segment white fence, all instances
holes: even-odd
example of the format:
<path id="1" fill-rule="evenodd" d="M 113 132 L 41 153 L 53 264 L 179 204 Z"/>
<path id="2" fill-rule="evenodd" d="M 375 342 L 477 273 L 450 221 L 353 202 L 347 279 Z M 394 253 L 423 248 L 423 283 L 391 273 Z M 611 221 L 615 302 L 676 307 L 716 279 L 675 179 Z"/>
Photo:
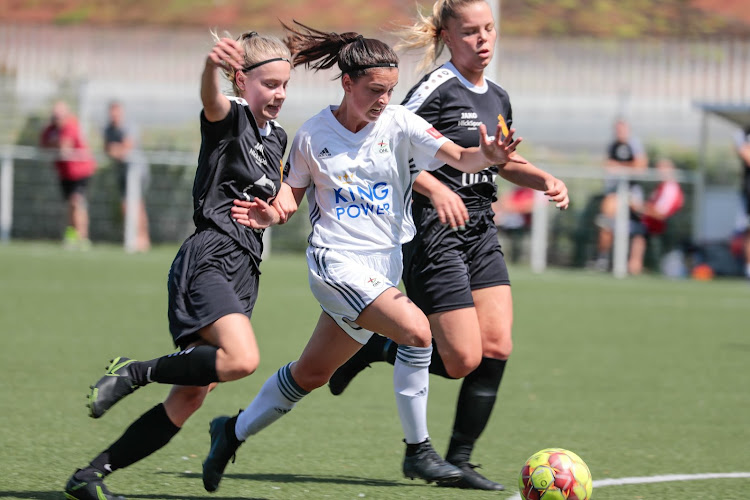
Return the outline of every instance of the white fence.
<path id="1" fill-rule="evenodd" d="M 95 176 L 90 189 L 91 234 L 94 241 L 122 242 L 126 251 L 134 250 L 137 203 L 142 195 L 147 203 L 153 239 L 158 242 L 179 242 L 193 231 L 192 214 L 192 184 L 197 157 L 194 152 L 139 152 L 128 173 L 126 189 L 127 208 L 123 222 L 119 220 L 120 193 L 116 185 L 114 172 L 107 168 L 106 158 L 99 158 L 101 167 Z M 8 242 L 11 238 L 54 239 L 61 233 L 63 211 L 55 174 L 51 166 L 54 157 L 47 151 L 31 147 L 0 146 L 0 242 Z M 569 187 L 572 201 L 571 210 L 557 213 L 541 195 L 537 197 L 532 218 L 530 253 L 531 268 L 538 272 L 544 272 L 550 257 L 555 265 L 575 265 L 573 246 L 584 252 L 595 229 L 584 213 L 587 200 L 599 193 L 605 179 L 612 179 L 613 171 L 596 165 L 567 165 L 538 165 L 565 180 Z M 615 222 L 613 260 L 613 274 L 618 277 L 625 276 L 628 250 L 628 182 L 639 181 L 652 186 L 661 179 L 657 172 L 649 171 L 635 174 L 626 169 L 613 173 L 618 180 L 619 204 Z M 676 180 L 682 183 L 689 198 L 687 212 L 682 218 L 679 232 L 692 241 L 701 224 L 703 183 L 701 176 L 695 173 L 675 172 Z M 303 209 L 292 222 L 273 235 L 283 239 L 278 246 L 281 250 L 301 250 L 310 227 Z M 145 192 L 141 192 L 139 169 L 150 169 L 152 180 Z"/>

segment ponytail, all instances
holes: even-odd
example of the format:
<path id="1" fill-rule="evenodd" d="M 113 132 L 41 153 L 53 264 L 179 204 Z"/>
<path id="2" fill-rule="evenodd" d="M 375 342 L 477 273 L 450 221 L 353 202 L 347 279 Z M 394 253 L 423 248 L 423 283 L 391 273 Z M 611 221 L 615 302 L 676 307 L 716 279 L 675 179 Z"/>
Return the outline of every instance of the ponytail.
<path id="1" fill-rule="evenodd" d="M 311 68 L 315 71 L 329 69 L 337 65 L 341 73 L 335 78 L 348 74 L 354 79 L 365 74 L 368 69 L 379 67 L 398 68 L 398 57 L 391 47 L 379 40 L 367 38 L 355 32 L 348 32 L 340 34 L 332 32 L 322 32 L 294 20 L 295 28 L 282 23 L 283 28 L 287 31 L 287 36 L 284 41 L 294 55 L 292 61 L 294 67 L 304 64 L 307 68 Z"/>
<path id="2" fill-rule="evenodd" d="M 417 72 L 422 72 L 437 62 L 445 46 L 441 36 L 442 30 L 446 28 L 448 19 L 458 17 L 457 10 L 463 7 L 483 0 L 436 0 L 432 8 L 432 15 L 426 17 L 418 8 L 416 21 L 410 26 L 405 26 L 393 33 L 401 39 L 394 48 L 398 51 L 404 51 L 426 49 L 417 67 Z"/>

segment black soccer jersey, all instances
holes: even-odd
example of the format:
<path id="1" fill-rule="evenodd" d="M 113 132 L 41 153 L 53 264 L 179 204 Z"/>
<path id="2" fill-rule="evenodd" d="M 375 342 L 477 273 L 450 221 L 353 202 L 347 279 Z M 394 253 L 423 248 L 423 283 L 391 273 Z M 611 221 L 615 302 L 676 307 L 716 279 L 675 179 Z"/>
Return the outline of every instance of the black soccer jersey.
<path id="1" fill-rule="evenodd" d="M 489 135 L 494 135 L 499 123 L 505 135 L 512 124 L 512 114 L 510 102 L 507 92 L 499 86 L 485 78 L 485 83 L 483 87 L 476 86 L 467 81 L 450 62 L 449 62 L 427 75 L 409 91 L 402 104 L 424 118 L 445 136 L 463 147 L 474 147 L 479 145 L 479 125 L 484 122 Z M 492 202 L 496 200 L 497 187 L 495 181 L 499 169 L 494 166 L 475 174 L 464 173 L 447 165 L 444 165 L 430 173 L 460 195 L 467 208 L 471 210 L 489 208 Z M 414 191 L 413 196 L 414 203 L 429 205 L 430 199 Z"/>
<path id="2" fill-rule="evenodd" d="M 230 212 L 234 199 L 245 199 L 251 201 L 257 196 L 269 202 L 279 191 L 281 180 L 282 159 L 287 143 L 287 134 L 275 121 L 270 121 L 265 131 L 260 131 L 251 112 L 244 100 L 230 98 L 231 108 L 226 118 L 218 122 L 209 122 L 201 112 L 201 130 L 202 140 L 198 166 L 193 187 L 194 222 L 198 231 L 208 228 L 214 228 L 228 235 L 251 253 L 255 266 L 259 266 L 263 246 L 261 234 L 235 222 Z"/>

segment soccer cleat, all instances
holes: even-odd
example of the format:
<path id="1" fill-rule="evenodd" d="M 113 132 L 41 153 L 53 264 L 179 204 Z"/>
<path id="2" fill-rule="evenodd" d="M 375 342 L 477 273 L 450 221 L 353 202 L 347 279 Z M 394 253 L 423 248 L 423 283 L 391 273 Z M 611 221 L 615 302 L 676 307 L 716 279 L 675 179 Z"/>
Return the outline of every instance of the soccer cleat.
<path id="1" fill-rule="evenodd" d="M 348 360 L 336 370 L 329 380 L 328 384 L 330 391 L 333 395 L 340 395 L 346 388 L 354 377 L 366 368 L 370 367 L 371 362 L 384 361 L 383 356 L 382 346 L 378 345 L 373 342 L 368 342 Z"/>
<path id="2" fill-rule="evenodd" d="M 116 403 L 126 396 L 130 394 L 141 386 L 135 384 L 130 374 L 129 365 L 137 361 L 124 357 L 117 357 L 111 361 L 106 373 L 95 385 L 91 386 L 91 391 L 88 397 L 89 416 L 93 418 L 99 418 Z"/>
<path id="3" fill-rule="evenodd" d="M 419 444 L 415 454 L 411 456 L 405 456 L 403 466 L 403 472 L 404 476 L 410 479 L 420 478 L 424 480 L 428 483 L 435 482 L 439 484 L 455 482 L 462 478 L 462 473 L 460 469 L 444 460 L 434 449 L 428 438 Z"/>
<path id="4" fill-rule="evenodd" d="M 227 416 L 221 416 L 213 419 L 210 423 L 211 446 L 207 457 L 203 464 L 203 483 L 206 491 L 213 492 L 217 490 L 224 471 L 230 459 L 234 462 L 236 451 L 242 442 L 235 437 L 227 436 L 227 423 L 231 418 Z"/>
<path id="5" fill-rule="evenodd" d="M 113 495 L 103 483 L 103 474 L 93 469 L 90 468 L 86 469 L 78 469 L 66 484 L 64 493 L 67 500 L 126 500 L 125 497 Z"/>
<path id="6" fill-rule="evenodd" d="M 481 466 L 467 463 L 455 464 L 462 471 L 462 476 L 458 481 L 450 483 L 441 483 L 440 486 L 460 488 L 463 489 L 469 489 L 493 491 L 500 491 L 504 490 L 504 486 L 502 484 L 489 480 L 474 470 Z"/>

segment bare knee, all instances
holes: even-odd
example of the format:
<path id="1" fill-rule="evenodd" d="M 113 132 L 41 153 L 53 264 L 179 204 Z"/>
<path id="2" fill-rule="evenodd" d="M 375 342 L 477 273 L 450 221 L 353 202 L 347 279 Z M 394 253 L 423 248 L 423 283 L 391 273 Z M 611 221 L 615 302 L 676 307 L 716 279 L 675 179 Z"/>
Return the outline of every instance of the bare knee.
<path id="1" fill-rule="evenodd" d="M 399 343 L 415 347 L 427 347 L 431 345 L 432 341 L 432 334 L 430 328 L 429 322 L 426 316 L 420 314 L 415 316 L 410 323 L 404 328 L 403 335 L 403 339 Z"/>
<path id="2" fill-rule="evenodd" d="M 485 348 L 482 356 L 495 359 L 506 360 L 511 356 L 513 348 L 513 344 L 512 340 L 509 335 L 508 337 L 495 344 L 490 345 Z"/>
<path id="3" fill-rule="evenodd" d="M 446 371 L 451 378 L 459 379 L 466 376 L 477 368 L 481 362 L 482 356 L 482 352 L 469 352 L 465 353 L 458 353 L 458 355 L 447 357 L 443 357 L 443 361 Z"/>
<path id="4" fill-rule="evenodd" d="M 293 365 L 291 370 L 292 376 L 297 385 L 305 391 L 310 392 L 326 384 L 332 375 L 332 371 L 322 367 L 306 366 L 298 362 Z"/>
<path id="5" fill-rule="evenodd" d="M 231 356 L 224 351 L 220 350 L 217 354 L 217 372 L 221 372 L 221 381 L 229 381 L 241 379 L 254 373 L 258 367 L 260 359 L 258 353 L 247 353 L 240 355 L 235 355 Z"/>

